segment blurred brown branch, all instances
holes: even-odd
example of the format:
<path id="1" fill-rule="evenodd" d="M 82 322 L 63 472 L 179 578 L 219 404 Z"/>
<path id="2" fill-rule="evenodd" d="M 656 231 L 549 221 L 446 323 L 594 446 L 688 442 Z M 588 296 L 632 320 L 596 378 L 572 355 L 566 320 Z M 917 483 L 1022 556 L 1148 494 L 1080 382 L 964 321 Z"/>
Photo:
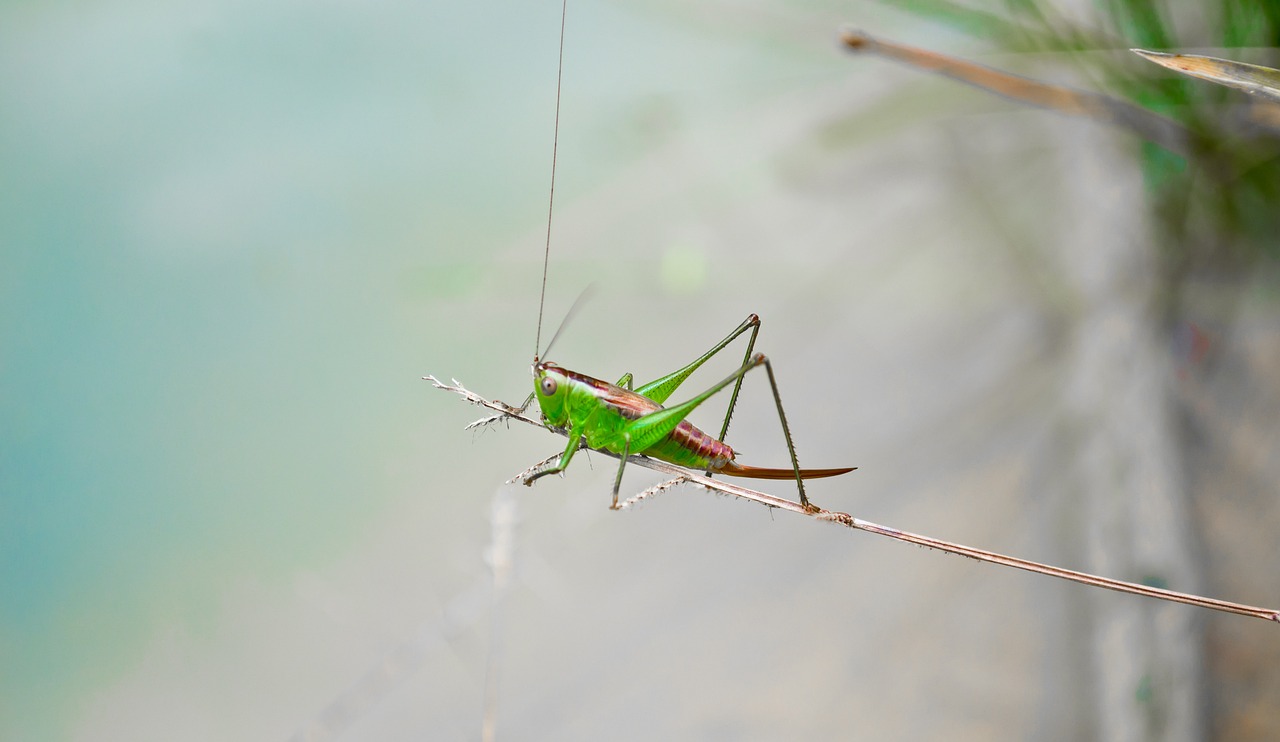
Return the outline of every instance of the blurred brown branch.
<path id="1" fill-rule="evenodd" d="M 871 53 L 968 84 L 1017 102 L 1074 116 L 1080 116 L 1123 128 L 1174 153 L 1188 157 L 1197 154 L 1192 133 L 1178 122 L 1122 100 L 1104 95 L 1079 91 L 1011 74 L 939 53 L 907 46 L 876 38 L 857 29 L 846 29 L 841 32 L 841 40 L 850 50 Z"/>

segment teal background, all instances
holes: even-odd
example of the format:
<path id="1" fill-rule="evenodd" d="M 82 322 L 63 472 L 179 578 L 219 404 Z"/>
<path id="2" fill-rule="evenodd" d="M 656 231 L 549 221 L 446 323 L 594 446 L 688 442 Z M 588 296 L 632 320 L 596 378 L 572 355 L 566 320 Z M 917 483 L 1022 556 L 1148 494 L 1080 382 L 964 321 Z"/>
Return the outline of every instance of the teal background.
<path id="1" fill-rule="evenodd" d="M 186 3 L 10 4 L 0 11 L 0 214 L 4 265 L 0 282 L 0 396 L 5 421 L 0 449 L 0 736 L 10 739 L 60 737 L 75 727 L 87 701 L 135 665 L 149 643 L 168 629 L 199 638 L 217 630 L 214 615 L 231 586 L 248 578 L 279 591 L 301 570 L 324 570 L 397 501 L 420 500 L 419 507 L 469 495 L 429 485 L 447 473 L 455 482 L 520 468 L 521 459 L 494 459 L 490 472 L 448 472 L 439 448 L 460 437 L 458 413 L 417 377 L 454 371 L 516 395 L 532 343 L 538 252 L 499 261 L 500 248 L 541 228 L 549 168 L 559 6 L 518 3 Z M 814 75 L 813 61 L 759 49 L 641 10 L 591 3 L 571 10 L 558 194 L 564 205 L 651 146 L 664 111 L 662 98 L 729 99 L 794 74 Z M 579 275 L 553 277 L 552 315 L 578 290 Z M 495 318 L 495 305 L 520 315 Z M 422 538 L 442 538 L 439 523 Z"/>
<path id="2" fill-rule="evenodd" d="M 557 3 L 8 3 L 0 19 L 0 739 L 474 739 L 486 708 L 496 708 L 499 735 L 527 739 L 1090 738 L 1103 701 L 1161 704 L 1164 677 L 1113 692 L 1093 681 L 1090 611 L 1131 610 L 1178 627 L 1188 614 L 855 534 L 679 489 L 622 515 L 606 510 L 613 462 L 580 455 L 569 473 L 528 490 L 501 483 L 563 443 L 526 427 L 462 432 L 479 413 L 421 380 L 428 373 L 513 403 L 528 394 L 545 231 L 560 4 Z M 856 475 L 812 484 L 814 501 L 897 527 L 1066 566 L 1088 567 L 1097 522 L 1079 506 L 1100 446 L 1124 450 L 1127 415 L 1163 434 L 1176 428 L 1140 391 L 1173 388 L 1200 446 L 1188 465 L 1197 561 L 1207 569 L 1206 593 L 1261 605 L 1280 605 L 1274 582 L 1280 359 L 1274 267 L 1204 290 L 1216 365 L 1197 366 L 1138 310 L 1152 237 L 1130 140 L 1095 124 L 1027 110 L 880 61 L 844 55 L 835 36 L 846 21 L 928 48 L 977 57 L 973 42 L 875 4 L 612 2 L 569 5 L 557 188 L 544 340 L 585 285 L 598 291 L 557 344 L 555 361 L 601 378 L 648 380 L 683 365 L 756 311 L 805 466 L 860 465 Z M 754 380 L 729 437 L 748 464 L 786 464 L 767 386 Z M 1247 668 L 1230 652 L 1209 653 L 1181 679 L 1213 687 L 1215 704 L 1265 696 L 1280 676 Z M 1278 650 L 1271 625 L 1215 615 L 1209 626 L 1262 657 Z M 1104 472 L 1116 501 L 1165 484 L 1156 475 Z M 1107 573 L 1136 581 L 1161 570 L 1125 561 Z M 710 384 L 739 361 L 735 352 L 690 383 Z M 656 479 L 631 471 L 625 487 L 636 493 Z M 1034 69 L 1036 60 L 981 59 Z M 493 563 L 511 571 L 494 591 Z M 712 429 L 718 409 L 694 420 Z"/>

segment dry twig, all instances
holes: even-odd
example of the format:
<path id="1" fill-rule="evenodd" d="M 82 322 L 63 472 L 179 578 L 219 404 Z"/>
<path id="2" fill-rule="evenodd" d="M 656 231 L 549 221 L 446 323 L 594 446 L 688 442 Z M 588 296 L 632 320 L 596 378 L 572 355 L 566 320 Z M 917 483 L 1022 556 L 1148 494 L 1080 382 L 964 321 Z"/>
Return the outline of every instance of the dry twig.
<path id="1" fill-rule="evenodd" d="M 698 474 L 665 462 L 633 454 L 627 461 L 675 477 L 649 489 L 624 503 L 623 508 L 680 483 L 686 483 L 706 490 L 734 496 L 771 507 L 949 553 L 1106 589 L 1253 617 L 1280 623 L 1280 611 L 1194 595 L 1075 571 L 996 553 L 892 528 L 856 518 L 846 513 L 818 508 L 809 512 L 799 503 Z M 501 401 L 490 401 L 466 389 L 455 379 L 450 386 L 431 376 L 425 376 L 435 387 L 460 395 L 469 402 L 496 411 L 499 415 L 484 419 L 485 423 L 504 418 L 517 420 L 564 435 Z M 513 478 L 512 483 L 558 458 L 558 453 Z M 618 457 L 607 451 L 599 452 L 611 456 Z"/>

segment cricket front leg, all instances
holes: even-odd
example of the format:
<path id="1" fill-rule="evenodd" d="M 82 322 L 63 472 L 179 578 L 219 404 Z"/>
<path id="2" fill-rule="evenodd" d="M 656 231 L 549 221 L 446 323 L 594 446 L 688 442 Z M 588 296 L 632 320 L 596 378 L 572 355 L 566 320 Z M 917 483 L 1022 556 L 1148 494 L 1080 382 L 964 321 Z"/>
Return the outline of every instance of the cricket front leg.
<path id="1" fill-rule="evenodd" d="M 580 446 L 583 433 L 583 428 L 572 428 L 569 434 L 569 442 L 556 465 L 529 475 L 522 482 L 527 486 L 532 486 L 533 482 L 542 477 L 550 474 L 563 472 L 567 467 L 573 456 Z"/>
<path id="2" fill-rule="evenodd" d="M 516 415 L 523 415 L 535 398 L 535 393 L 531 392 L 520 406 L 516 410 Z"/>

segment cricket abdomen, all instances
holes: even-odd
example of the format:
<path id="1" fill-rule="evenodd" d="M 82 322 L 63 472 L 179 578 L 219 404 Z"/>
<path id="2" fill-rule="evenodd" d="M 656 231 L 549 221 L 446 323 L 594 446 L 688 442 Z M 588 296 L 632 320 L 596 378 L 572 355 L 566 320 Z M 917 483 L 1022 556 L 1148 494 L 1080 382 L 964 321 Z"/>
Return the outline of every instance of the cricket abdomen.
<path id="1" fill-rule="evenodd" d="M 641 453 L 651 457 L 696 470 L 715 472 L 724 467 L 726 463 L 733 460 L 735 453 L 730 446 L 717 440 L 687 421 L 681 421 L 677 427 L 665 438 Z"/>

